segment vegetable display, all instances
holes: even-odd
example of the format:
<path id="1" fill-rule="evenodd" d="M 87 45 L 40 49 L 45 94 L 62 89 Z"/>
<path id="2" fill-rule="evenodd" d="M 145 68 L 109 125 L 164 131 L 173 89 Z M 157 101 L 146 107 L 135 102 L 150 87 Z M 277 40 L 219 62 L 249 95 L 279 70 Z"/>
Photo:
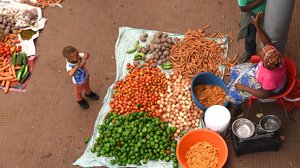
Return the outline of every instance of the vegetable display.
<path id="1" fill-rule="evenodd" d="M 226 93 L 222 88 L 218 86 L 208 85 L 196 85 L 194 89 L 194 93 L 196 97 L 200 103 L 207 107 L 209 107 L 213 105 L 224 105 L 224 104 L 226 101 Z"/>
<path id="2" fill-rule="evenodd" d="M 183 131 L 188 131 L 195 128 L 199 126 L 200 119 L 203 112 L 202 110 L 196 107 L 192 100 L 190 88 L 190 83 L 187 79 L 182 79 L 182 76 L 173 76 L 169 78 L 167 84 L 168 84 L 167 93 L 161 94 L 161 98 L 158 102 L 160 107 L 159 112 L 164 113 L 162 117 L 163 121 L 171 123 L 171 126 L 177 128 L 176 133 L 173 135 L 176 137 Z"/>
<path id="3" fill-rule="evenodd" d="M 177 144 L 177 142 L 172 138 L 176 128 L 169 127 L 167 122 L 161 122 L 159 118 L 153 118 L 142 112 L 138 112 L 125 116 L 112 113 L 108 113 L 105 117 L 103 124 L 98 126 L 99 137 L 96 138 L 93 146 L 90 151 L 97 154 L 98 157 L 102 156 L 107 157 L 114 157 L 109 161 L 112 165 L 116 164 L 120 166 L 133 165 L 139 166 L 146 163 L 150 160 L 158 161 L 159 160 L 168 162 L 173 160 L 173 167 L 177 168 L 178 164 L 175 152 Z"/>
<path id="4" fill-rule="evenodd" d="M 114 87 L 114 91 L 112 96 L 113 100 L 110 103 L 111 111 L 117 114 L 130 114 L 139 111 L 149 112 L 150 116 L 159 117 L 163 114 L 158 112 L 159 105 L 158 107 L 157 101 L 160 97 L 160 93 L 165 93 L 167 89 L 166 77 L 160 70 L 159 68 L 155 68 L 147 67 L 151 64 L 145 64 L 144 67 L 139 68 L 129 64 L 128 63 L 127 68 L 129 73 L 127 75 L 124 80 L 118 81 Z"/>

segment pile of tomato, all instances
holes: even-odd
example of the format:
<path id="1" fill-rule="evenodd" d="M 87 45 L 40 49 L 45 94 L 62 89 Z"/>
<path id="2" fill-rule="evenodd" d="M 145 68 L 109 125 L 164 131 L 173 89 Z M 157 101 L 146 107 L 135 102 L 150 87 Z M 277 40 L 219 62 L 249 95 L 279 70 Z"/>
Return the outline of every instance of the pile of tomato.
<path id="1" fill-rule="evenodd" d="M 22 50 L 22 49 L 21 45 L 17 46 L 11 46 L 7 44 L 3 43 L 5 42 L 0 42 L 0 55 L 4 57 L 8 57 L 12 55 L 14 52 L 18 52 Z"/>
<path id="2" fill-rule="evenodd" d="M 167 87 L 166 78 L 159 68 L 152 68 L 146 64 L 143 68 L 138 68 L 132 65 L 128 64 L 127 67 L 129 73 L 126 76 L 124 80 L 118 81 L 114 87 L 114 91 L 112 96 L 113 100 L 110 103 L 111 111 L 119 115 L 124 114 L 129 114 L 134 113 L 139 111 L 143 112 L 147 112 L 151 116 L 156 117 L 160 117 L 163 115 L 158 111 L 159 107 L 156 101 L 160 99 L 160 93 L 166 93 Z"/>

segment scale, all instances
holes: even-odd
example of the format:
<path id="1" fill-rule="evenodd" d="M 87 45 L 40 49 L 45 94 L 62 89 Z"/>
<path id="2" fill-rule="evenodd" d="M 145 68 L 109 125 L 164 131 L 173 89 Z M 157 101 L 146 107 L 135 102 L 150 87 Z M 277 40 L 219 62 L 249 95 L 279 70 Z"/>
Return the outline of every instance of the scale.
<path id="1" fill-rule="evenodd" d="M 260 120 L 259 125 L 254 126 L 252 122 L 245 118 L 240 118 L 234 121 L 232 125 L 231 134 L 232 141 L 236 157 L 237 156 L 248 153 L 262 152 L 267 151 L 275 151 L 279 150 L 281 144 L 280 139 L 280 134 L 278 130 L 281 124 L 280 120 L 276 116 L 272 115 L 267 115 Z"/>

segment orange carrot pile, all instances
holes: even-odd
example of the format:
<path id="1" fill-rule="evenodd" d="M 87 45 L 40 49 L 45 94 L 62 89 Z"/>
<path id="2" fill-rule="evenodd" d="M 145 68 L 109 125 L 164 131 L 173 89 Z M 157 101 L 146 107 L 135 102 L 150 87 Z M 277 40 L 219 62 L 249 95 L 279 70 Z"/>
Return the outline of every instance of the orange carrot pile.
<path id="1" fill-rule="evenodd" d="M 20 43 L 20 42 L 17 35 L 15 34 L 10 34 L 8 35 L 7 35 L 3 41 L 4 43 L 10 46 L 15 46 L 15 45 Z"/>
<path id="2" fill-rule="evenodd" d="M 196 85 L 194 89 L 194 93 L 196 97 L 200 103 L 207 107 L 209 107 L 213 105 L 223 105 L 226 101 L 226 93 L 222 88 L 218 86 L 208 85 Z"/>
<path id="3" fill-rule="evenodd" d="M 150 116 L 157 117 L 161 117 L 163 113 L 158 112 L 159 106 L 157 102 L 160 98 L 160 93 L 166 93 L 167 87 L 166 78 L 159 68 L 154 68 L 148 67 L 154 62 L 150 62 L 142 65 L 145 67 L 139 68 L 129 64 L 128 63 L 127 68 L 129 73 L 126 76 L 124 80 L 117 81 L 114 87 L 114 92 L 112 96 L 113 100 L 110 103 L 111 111 L 120 115 L 123 114 L 127 115 L 132 113 L 141 111 L 149 113 Z"/>
<path id="4" fill-rule="evenodd" d="M 211 144 L 208 142 L 206 142 L 202 141 L 204 142 L 199 142 L 190 147 L 185 157 L 187 164 L 189 168 L 216 168 L 218 164 L 218 156 L 217 158 L 218 153 L 217 148 L 216 148 Z"/>
<path id="5" fill-rule="evenodd" d="M 173 45 L 171 50 L 170 57 L 173 64 L 174 74 L 177 75 L 183 75 L 184 78 L 191 79 L 197 74 L 201 72 L 210 72 L 215 74 L 221 77 L 221 73 L 218 69 L 220 65 L 229 66 L 228 62 L 234 63 L 236 58 L 231 62 L 227 57 L 227 59 L 223 56 L 226 51 L 226 47 L 222 46 L 223 42 L 217 42 L 214 40 L 208 38 L 213 37 L 222 37 L 221 33 L 209 36 L 205 34 L 204 30 L 210 26 L 206 26 L 197 30 L 189 30 L 185 35 L 184 39 L 180 41 Z"/>
<path id="6" fill-rule="evenodd" d="M 2 87 L 5 87 L 5 93 L 8 93 L 11 82 L 13 82 L 17 81 L 16 74 L 16 69 L 18 69 L 19 68 L 14 66 L 14 65 L 7 63 L 7 58 L 0 57 L 0 82 Z"/>

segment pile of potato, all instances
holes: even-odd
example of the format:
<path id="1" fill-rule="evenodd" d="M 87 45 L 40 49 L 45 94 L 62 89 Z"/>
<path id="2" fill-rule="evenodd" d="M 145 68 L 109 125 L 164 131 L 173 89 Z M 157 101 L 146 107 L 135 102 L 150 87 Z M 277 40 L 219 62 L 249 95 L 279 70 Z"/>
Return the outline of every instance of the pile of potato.
<path id="1" fill-rule="evenodd" d="M 170 61 L 170 52 L 171 48 L 174 43 L 172 37 L 169 37 L 168 34 L 162 32 L 158 32 L 154 34 L 150 44 L 147 44 L 143 47 L 138 48 L 137 51 L 139 53 L 144 53 L 145 55 L 150 54 L 152 55 L 144 61 L 146 62 L 150 62 L 148 61 L 153 60 L 153 64 L 150 66 L 154 67 L 159 66 L 165 63 Z M 149 34 L 145 33 L 140 36 L 140 41 L 142 42 L 146 42 Z M 139 64 L 138 61 L 135 61 L 134 64 L 137 65 Z"/>
<path id="2" fill-rule="evenodd" d="M 0 15 L 0 29 L 3 29 L 4 31 L 4 35 L 7 35 L 11 33 L 17 34 L 19 29 L 18 25 L 17 27 L 16 25 L 16 21 L 13 15 Z"/>

